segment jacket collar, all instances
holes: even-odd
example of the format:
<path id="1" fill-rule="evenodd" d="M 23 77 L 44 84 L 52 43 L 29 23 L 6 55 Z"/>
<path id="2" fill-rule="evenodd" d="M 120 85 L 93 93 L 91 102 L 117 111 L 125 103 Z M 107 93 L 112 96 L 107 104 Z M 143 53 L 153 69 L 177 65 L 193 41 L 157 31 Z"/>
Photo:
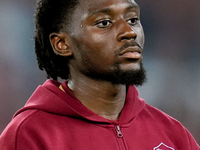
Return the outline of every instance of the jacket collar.
<path id="1" fill-rule="evenodd" d="M 47 80 L 43 85 L 38 87 L 31 97 L 29 99 L 25 106 L 16 113 L 15 116 L 23 112 L 23 111 L 36 109 L 59 115 L 67 116 L 69 117 L 78 118 L 98 123 L 115 124 L 121 124 L 121 125 L 130 123 L 137 115 L 141 112 L 145 105 L 145 101 L 139 98 L 138 96 L 138 92 L 135 86 L 129 86 L 127 93 L 126 100 L 125 104 L 120 116 L 119 120 L 115 121 L 108 120 L 96 114 L 88 109 L 83 105 L 81 103 L 72 93 L 66 85 L 67 81 L 62 84 L 63 87 L 65 91 L 64 93 L 59 87 L 61 83 L 51 80 Z"/>

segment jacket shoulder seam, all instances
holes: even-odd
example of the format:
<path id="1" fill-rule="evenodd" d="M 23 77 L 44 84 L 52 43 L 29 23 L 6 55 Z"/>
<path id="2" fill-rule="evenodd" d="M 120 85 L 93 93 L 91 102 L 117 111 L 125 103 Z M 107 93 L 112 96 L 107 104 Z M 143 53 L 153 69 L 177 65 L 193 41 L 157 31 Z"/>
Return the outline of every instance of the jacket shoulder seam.
<path id="1" fill-rule="evenodd" d="M 15 143 L 15 149 L 17 150 L 17 146 L 18 140 L 19 130 L 20 130 L 22 125 L 30 118 L 36 113 L 40 110 L 35 110 L 29 114 L 26 118 L 21 121 L 18 127 L 16 133 L 16 135 L 15 140 L 16 138 Z"/>

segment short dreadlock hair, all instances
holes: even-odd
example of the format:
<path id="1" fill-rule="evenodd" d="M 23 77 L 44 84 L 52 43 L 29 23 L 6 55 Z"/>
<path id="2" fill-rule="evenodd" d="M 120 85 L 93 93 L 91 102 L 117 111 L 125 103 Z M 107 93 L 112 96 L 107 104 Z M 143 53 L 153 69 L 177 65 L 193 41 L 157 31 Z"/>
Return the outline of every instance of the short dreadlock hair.
<path id="1" fill-rule="evenodd" d="M 68 62 L 68 58 L 57 55 L 54 53 L 51 44 L 50 45 L 49 35 L 54 32 L 54 33 L 58 33 L 66 28 L 67 24 L 68 26 L 73 12 L 75 8 L 78 4 L 78 0 L 40 0 L 39 2 L 38 0 L 35 16 L 35 34 L 34 38 L 35 42 L 35 52 L 37 57 L 38 65 L 41 70 L 45 70 L 47 74 L 47 78 L 52 78 L 53 80 L 57 80 L 59 76 L 62 79 L 68 79 L 69 73 Z"/>

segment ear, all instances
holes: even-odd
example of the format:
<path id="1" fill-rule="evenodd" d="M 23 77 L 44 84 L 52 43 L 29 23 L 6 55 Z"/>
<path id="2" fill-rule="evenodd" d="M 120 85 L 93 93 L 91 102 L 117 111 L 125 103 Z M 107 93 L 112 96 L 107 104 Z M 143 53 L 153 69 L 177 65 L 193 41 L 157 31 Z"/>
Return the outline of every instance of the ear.
<path id="1" fill-rule="evenodd" d="M 72 54 L 72 52 L 70 48 L 69 39 L 67 34 L 62 32 L 60 33 L 51 33 L 49 36 L 50 42 L 54 52 L 56 55 L 65 56 L 63 57 L 71 56 Z"/>

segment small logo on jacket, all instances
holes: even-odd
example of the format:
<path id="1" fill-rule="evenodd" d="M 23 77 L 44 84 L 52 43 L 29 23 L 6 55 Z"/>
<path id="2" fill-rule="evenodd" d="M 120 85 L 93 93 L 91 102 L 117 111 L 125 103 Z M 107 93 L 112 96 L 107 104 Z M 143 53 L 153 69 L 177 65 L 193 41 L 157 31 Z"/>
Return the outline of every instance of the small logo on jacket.
<path id="1" fill-rule="evenodd" d="M 165 144 L 161 142 L 157 147 L 153 148 L 153 150 L 175 150 L 175 149 L 169 146 L 168 146 Z"/>

